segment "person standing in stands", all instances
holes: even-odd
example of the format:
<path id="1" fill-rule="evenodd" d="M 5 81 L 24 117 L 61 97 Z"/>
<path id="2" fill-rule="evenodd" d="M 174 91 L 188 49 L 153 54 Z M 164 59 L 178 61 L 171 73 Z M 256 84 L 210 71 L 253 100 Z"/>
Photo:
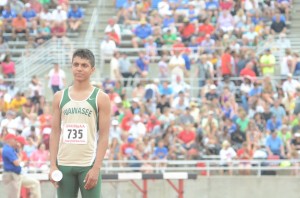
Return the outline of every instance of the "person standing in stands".
<path id="1" fill-rule="evenodd" d="M 58 198 L 70 198 L 77 197 L 79 188 L 83 198 L 93 198 L 100 197 L 101 187 L 101 176 L 100 171 L 105 154 L 108 147 L 111 109 L 111 103 L 108 95 L 98 89 L 91 84 L 90 79 L 91 75 L 95 72 L 95 58 L 92 52 L 87 49 L 79 49 L 74 52 L 72 59 L 72 63 L 73 85 L 67 88 L 62 91 L 58 91 L 54 96 L 53 105 L 52 131 L 50 137 L 50 171 L 49 176 L 50 180 L 57 189 Z M 62 181 L 57 182 L 54 181 L 50 174 L 59 169 L 63 175 Z"/>
<path id="2" fill-rule="evenodd" d="M 49 84 L 51 87 L 54 95 L 57 91 L 59 91 L 64 87 L 65 83 L 65 72 L 63 70 L 59 68 L 59 64 L 58 63 L 54 63 L 54 68 L 50 70 L 49 75 L 48 73 Z"/>
<path id="3" fill-rule="evenodd" d="M 37 180 L 21 174 L 22 169 L 21 164 L 21 157 L 20 153 L 17 152 L 18 147 L 18 139 L 15 135 L 11 134 L 7 134 L 4 138 L 5 144 L 3 148 L 2 155 L 3 165 L 4 169 L 3 176 L 3 182 L 4 188 L 6 191 L 5 195 L 4 193 L 4 198 L 19 198 L 20 194 L 21 186 L 28 188 L 30 188 L 30 193 L 31 191 L 32 198 L 41 198 L 41 194 L 40 185 L 39 181 Z"/>

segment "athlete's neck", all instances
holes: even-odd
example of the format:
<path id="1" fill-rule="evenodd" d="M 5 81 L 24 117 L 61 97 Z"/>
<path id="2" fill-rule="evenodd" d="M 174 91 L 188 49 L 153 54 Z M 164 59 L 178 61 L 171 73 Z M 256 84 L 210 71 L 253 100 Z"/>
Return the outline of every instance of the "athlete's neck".
<path id="1" fill-rule="evenodd" d="M 74 90 L 79 91 L 90 89 L 92 86 L 90 82 L 89 81 L 82 83 L 84 82 L 78 82 L 74 81 L 73 86 L 72 86 Z"/>

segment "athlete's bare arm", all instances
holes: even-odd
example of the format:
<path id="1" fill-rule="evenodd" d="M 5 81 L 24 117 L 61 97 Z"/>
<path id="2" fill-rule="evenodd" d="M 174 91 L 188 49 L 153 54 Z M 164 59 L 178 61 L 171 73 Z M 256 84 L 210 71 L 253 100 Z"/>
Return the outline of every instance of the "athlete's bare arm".
<path id="1" fill-rule="evenodd" d="M 97 185 L 98 179 L 98 178 L 102 164 L 103 159 L 105 155 L 106 151 L 108 147 L 109 132 L 111 117 L 110 119 L 111 113 L 111 104 L 108 95 L 101 91 L 100 91 L 97 99 L 98 109 L 99 121 L 98 119 L 99 127 L 99 136 L 97 150 L 96 158 L 93 167 L 88 173 L 86 177 L 85 182 L 86 182 L 85 189 L 90 189 Z"/>
<path id="2" fill-rule="evenodd" d="M 51 181 L 54 185 L 56 187 L 58 187 L 58 184 L 52 180 L 50 176 L 53 171 L 58 169 L 56 164 L 58 149 L 59 141 L 61 130 L 61 115 L 59 106 L 61 99 L 62 95 L 62 91 L 58 91 L 54 96 L 52 107 L 53 111 L 52 124 L 52 130 L 50 136 L 50 170 L 49 177 Z"/>

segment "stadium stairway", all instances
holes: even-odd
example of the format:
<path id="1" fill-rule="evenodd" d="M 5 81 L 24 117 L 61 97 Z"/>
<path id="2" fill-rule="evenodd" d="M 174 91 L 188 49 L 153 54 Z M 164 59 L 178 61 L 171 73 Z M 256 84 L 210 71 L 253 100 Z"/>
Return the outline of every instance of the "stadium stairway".
<path id="1" fill-rule="evenodd" d="M 292 17 L 290 29 L 290 34 L 288 34 L 288 38 L 289 38 L 291 42 L 292 50 L 298 52 L 299 54 L 300 50 L 300 22 L 299 24 L 300 18 L 300 0 L 294 0 L 293 3 Z"/>

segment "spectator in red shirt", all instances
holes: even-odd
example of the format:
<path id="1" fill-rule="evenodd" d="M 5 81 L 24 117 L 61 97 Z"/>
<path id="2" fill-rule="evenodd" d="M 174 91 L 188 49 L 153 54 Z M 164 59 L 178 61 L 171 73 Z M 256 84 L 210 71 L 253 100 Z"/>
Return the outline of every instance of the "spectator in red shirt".
<path id="1" fill-rule="evenodd" d="M 121 145 L 121 155 L 123 160 L 125 160 L 129 158 L 131 156 L 132 156 L 136 147 L 135 144 L 135 139 L 133 137 L 129 136 L 126 141 L 126 142 Z"/>
<path id="2" fill-rule="evenodd" d="M 196 39 L 197 44 L 200 45 L 202 42 L 203 41 L 205 40 L 205 33 L 202 32 L 198 32 L 198 35 Z"/>
<path id="3" fill-rule="evenodd" d="M 121 41 L 119 35 L 114 31 L 116 30 L 112 28 L 110 32 L 106 32 L 107 36 L 110 36 L 108 37 L 116 43 L 116 45 L 120 45 Z"/>
<path id="4" fill-rule="evenodd" d="M 25 151 L 23 149 L 25 144 L 26 146 L 27 144 L 27 142 L 23 136 L 17 136 L 16 141 L 17 139 L 17 149 L 20 156 L 21 162 L 24 163 L 25 166 L 27 166 L 29 161 L 29 159 Z"/>
<path id="5" fill-rule="evenodd" d="M 247 63 L 244 69 L 241 70 L 240 75 L 241 77 L 248 76 L 252 77 L 252 78 L 256 77 L 256 74 L 253 69 L 254 65 L 252 61 L 251 61 Z"/>
<path id="6" fill-rule="evenodd" d="M 37 0 L 30 0 L 29 2 L 31 7 L 36 13 L 40 13 L 41 12 L 43 7 L 39 1 Z"/>
<path id="7" fill-rule="evenodd" d="M 121 125 L 121 129 L 127 132 L 131 128 L 131 124 L 133 116 L 130 109 L 126 109 L 125 115 L 123 119 L 122 120 Z"/>
<path id="8" fill-rule="evenodd" d="M 159 126 L 160 124 L 160 123 L 155 116 L 156 115 L 151 115 L 149 120 L 148 121 L 147 126 L 146 124 L 146 129 L 147 133 L 151 133 L 153 130 L 155 126 Z"/>
<path id="9" fill-rule="evenodd" d="M 189 150 L 195 146 L 194 143 L 195 143 L 196 135 L 194 131 L 193 131 L 191 126 L 189 123 L 184 125 L 184 129 L 178 134 L 177 139 L 180 144 L 182 144 L 183 147 L 187 150 Z"/>
<path id="10" fill-rule="evenodd" d="M 251 160 L 253 155 L 253 152 L 251 148 L 249 148 L 247 142 L 245 142 L 242 144 L 242 148 L 241 148 L 237 151 L 237 155 L 239 160 Z M 241 175 L 250 175 L 250 171 L 251 165 L 249 162 L 240 162 L 240 165 L 239 165 L 242 169 L 239 170 L 239 171 Z"/>
<path id="11" fill-rule="evenodd" d="M 233 4 L 232 0 L 221 0 L 220 2 L 220 6 L 221 10 L 229 10 L 230 12 L 231 8 L 232 10 Z"/>
<path id="12" fill-rule="evenodd" d="M 51 34 L 53 38 L 62 38 L 66 35 L 66 31 L 64 23 L 55 23 L 51 30 Z"/>
<path id="13" fill-rule="evenodd" d="M 190 23 L 188 18 L 185 18 L 184 21 L 184 25 L 179 29 L 182 39 L 182 40 L 184 43 L 192 41 L 191 40 L 191 38 L 195 32 L 195 28 L 194 24 Z"/>
<path id="14" fill-rule="evenodd" d="M 2 63 L 1 64 L 2 70 L 2 74 L 3 74 L 5 78 L 14 78 L 15 76 L 15 63 L 11 60 L 10 55 L 6 55 Z"/>
<path id="15" fill-rule="evenodd" d="M 232 69 L 232 57 L 230 53 L 230 48 L 226 48 L 221 58 L 221 73 L 223 77 L 226 76 L 231 76 L 232 72 L 231 73 Z"/>
<path id="16" fill-rule="evenodd" d="M 182 42 L 182 39 L 179 37 L 178 37 L 173 45 L 172 50 L 174 54 L 180 54 L 185 50 L 185 46 Z"/>
<path id="17" fill-rule="evenodd" d="M 199 28 L 198 32 L 200 32 L 204 33 L 204 35 L 210 34 L 208 35 L 210 35 L 214 33 L 215 29 L 215 28 L 214 26 L 210 24 L 210 21 L 208 17 L 207 20 L 206 18 L 203 24 L 199 26 Z"/>

